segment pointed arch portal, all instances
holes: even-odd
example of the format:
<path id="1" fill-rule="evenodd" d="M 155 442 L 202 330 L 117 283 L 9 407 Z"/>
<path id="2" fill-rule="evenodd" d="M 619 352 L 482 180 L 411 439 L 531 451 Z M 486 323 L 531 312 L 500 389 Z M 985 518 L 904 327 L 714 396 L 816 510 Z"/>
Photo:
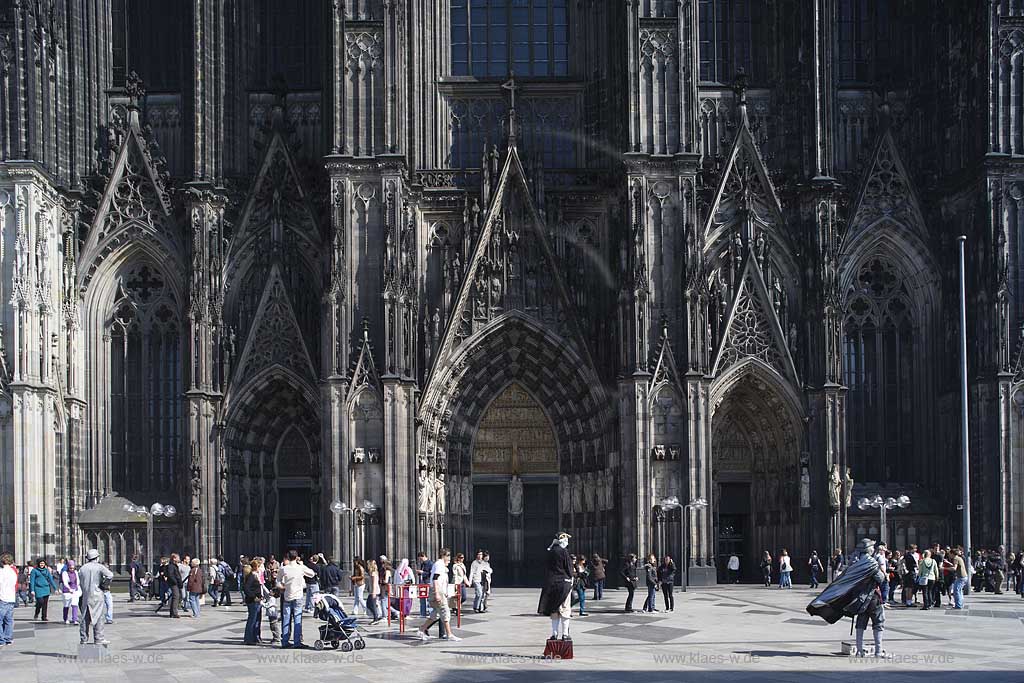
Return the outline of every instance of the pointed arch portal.
<path id="1" fill-rule="evenodd" d="M 734 553 L 739 556 L 742 580 L 757 580 L 761 553 L 767 549 L 775 559 L 782 549 L 803 546 L 806 542 L 801 533 L 801 512 L 800 491 L 801 471 L 800 450 L 802 423 L 789 398 L 778 384 L 764 375 L 769 371 L 751 365 L 750 372 L 740 371 L 740 376 L 725 389 L 712 416 L 712 479 L 713 483 L 715 558 L 719 581 L 726 582 L 728 557 Z"/>
<path id="2" fill-rule="evenodd" d="M 513 382 L 506 386 L 486 408 L 479 422 L 472 447 L 472 472 L 473 548 L 485 548 L 491 552 L 492 561 L 507 567 L 513 582 L 536 585 L 540 578 L 538 571 L 542 566 L 545 543 L 558 523 L 558 477 L 557 440 L 550 421 L 541 403 L 519 383 Z"/>

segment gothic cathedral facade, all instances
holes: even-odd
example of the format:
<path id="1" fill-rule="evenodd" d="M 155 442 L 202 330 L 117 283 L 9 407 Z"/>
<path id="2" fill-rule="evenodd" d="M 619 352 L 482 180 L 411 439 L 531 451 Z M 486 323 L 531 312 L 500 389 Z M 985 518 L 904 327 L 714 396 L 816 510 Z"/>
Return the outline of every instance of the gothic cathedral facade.
<path id="1" fill-rule="evenodd" d="M 693 582 L 714 583 L 730 553 L 753 571 L 761 551 L 824 554 L 868 534 L 898 545 L 956 541 L 960 536 L 958 237 L 966 238 L 972 527 L 978 547 L 1024 543 L 1024 375 L 1020 343 L 1024 320 L 1024 3 L 818 0 L 0 0 L 0 545 L 22 560 L 78 555 L 95 546 L 119 569 L 132 553 L 264 554 L 292 547 L 345 557 L 487 547 L 508 581 L 528 583 L 553 532 L 567 530 L 576 549 L 612 557 L 651 551 L 685 558 Z M 880 530 L 877 512 L 855 504 L 876 494 L 911 498 Z M 177 515 L 156 517 L 151 550 L 144 516 L 124 506 L 176 505 Z"/>

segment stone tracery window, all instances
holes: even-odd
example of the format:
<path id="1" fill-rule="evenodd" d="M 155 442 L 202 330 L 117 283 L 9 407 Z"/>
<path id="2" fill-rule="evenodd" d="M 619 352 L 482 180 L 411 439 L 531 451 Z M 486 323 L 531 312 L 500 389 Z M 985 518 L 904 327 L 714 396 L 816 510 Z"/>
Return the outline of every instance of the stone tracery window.
<path id="1" fill-rule="evenodd" d="M 128 271 L 121 281 L 108 325 L 109 353 L 110 446 L 111 482 L 113 489 L 119 492 L 165 491 L 173 487 L 182 434 L 182 406 L 181 327 L 175 305 L 160 272 L 146 264 L 141 264 Z"/>
<path id="2" fill-rule="evenodd" d="M 847 293 L 844 348 L 844 381 L 849 391 L 847 401 L 847 427 L 849 460 L 857 480 L 876 482 L 905 481 L 913 479 L 914 445 L 914 365 L 918 343 L 908 289 L 898 269 L 891 262 L 875 256 L 862 264 L 855 281 Z"/>
<path id="3" fill-rule="evenodd" d="M 452 74 L 457 76 L 504 77 L 512 70 L 519 76 L 564 76 L 568 74 L 568 39 L 567 0 L 451 0 L 451 48 Z"/>
<path id="4" fill-rule="evenodd" d="M 700 80 L 707 82 L 730 83 L 740 68 L 755 82 L 767 75 L 761 71 L 766 63 L 767 55 L 763 47 L 766 43 L 761 31 L 763 24 L 762 16 L 766 9 L 764 0 L 699 0 L 699 58 Z"/>

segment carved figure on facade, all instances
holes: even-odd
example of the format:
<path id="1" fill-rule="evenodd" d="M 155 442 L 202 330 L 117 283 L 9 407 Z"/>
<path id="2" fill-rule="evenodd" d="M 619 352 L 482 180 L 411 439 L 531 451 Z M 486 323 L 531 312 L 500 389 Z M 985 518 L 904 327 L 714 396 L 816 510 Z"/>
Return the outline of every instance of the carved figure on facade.
<path id="1" fill-rule="evenodd" d="M 836 512 L 840 507 L 842 491 L 842 482 L 838 464 L 833 464 L 830 469 L 828 485 L 828 491 L 830 506 Z"/>
<path id="2" fill-rule="evenodd" d="M 850 467 L 847 467 L 843 484 L 844 486 L 844 504 L 848 509 L 851 505 L 854 485 L 854 480 L 852 476 L 852 471 Z"/>
<path id="3" fill-rule="evenodd" d="M 804 465 L 801 466 L 800 485 L 800 507 L 805 509 L 810 507 L 810 477 L 808 467 Z"/>
<path id="4" fill-rule="evenodd" d="M 509 484 L 509 512 L 513 515 L 521 515 L 523 511 L 523 484 L 521 479 L 517 474 L 513 474 Z"/>

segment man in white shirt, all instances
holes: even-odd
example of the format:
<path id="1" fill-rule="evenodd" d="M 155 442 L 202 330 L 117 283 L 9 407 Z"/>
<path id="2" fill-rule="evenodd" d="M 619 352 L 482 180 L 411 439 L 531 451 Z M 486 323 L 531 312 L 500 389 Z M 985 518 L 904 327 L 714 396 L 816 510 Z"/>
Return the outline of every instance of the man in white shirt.
<path id="1" fill-rule="evenodd" d="M 448 590 L 448 565 L 450 561 L 450 550 L 444 547 L 439 554 L 439 558 L 435 561 L 431 571 L 431 588 L 430 603 L 432 610 L 427 620 L 417 631 L 417 636 L 424 641 L 429 640 L 429 629 L 440 620 L 443 625 L 447 640 L 456 641 L 462 640 L 452 633 L 450 623 L 450 614 Z"/>
<path id="2" fill-rule="evenodd" d="M 277 586 L 282 590 L 282 618 L 283 622 L 282 649 L 303 647 L 301 626 L 306 578 L 315 576 L 315 572 L 303 564 L 298 558 L 298 553 L 294 550 L 290 550 L 286 556 L 285 565 L 277 571 Z M 293 632 L 294 623 L 294 636 L 293 643 L 289 644 L 290 637 Z"/>
<path id="3" fill-rule="evenodd" d="M 474 589 L 474 601 L 473 605 L 474 611 L 478 612 L 482 611 L 484 597 L 483 580 L 483 572 L 489 569 L 489 564 L 483 559 L 484 555 L 483 550 L 478 550 L 475 558 L 471 565 L 469 576 L 469 580 Z"/>
<path id="4" fill-rule="evenodd" d="M 0 556 L 0 648 L 12 644 L 13 640 L 13 616 L 16 600 L 17 573 L 13 565 L 13 557 L 6 553 Z"/>
<path id="5" fill-rule="evenodd" d="M 740 562 L 738 556 L 735 554 L 731 554 L 728 560 L 727 566 L 729 573 L 729 578 L 732 583 L 739 583 L 739 574 Z"/>

